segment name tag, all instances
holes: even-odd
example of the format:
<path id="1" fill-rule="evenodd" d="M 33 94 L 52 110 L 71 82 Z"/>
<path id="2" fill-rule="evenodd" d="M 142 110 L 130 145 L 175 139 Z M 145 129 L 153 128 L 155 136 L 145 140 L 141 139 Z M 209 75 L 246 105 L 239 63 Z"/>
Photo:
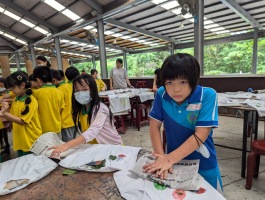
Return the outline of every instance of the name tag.
<path id="1" fill-rule="evenodd" d="M 188 111 L 196 111 L 201 109 L 201 103 L 196 103 L 198 104 L 189 104 L 186 109 Z"/>

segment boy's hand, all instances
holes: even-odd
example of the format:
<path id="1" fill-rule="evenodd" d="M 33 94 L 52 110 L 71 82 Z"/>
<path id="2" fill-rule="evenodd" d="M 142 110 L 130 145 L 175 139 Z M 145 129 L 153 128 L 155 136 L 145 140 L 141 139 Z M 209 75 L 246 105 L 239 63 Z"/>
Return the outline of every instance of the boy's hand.
<path id="1" fill-rule="evenodd" d="M 148 173 L 156 173 L 156 176 L 161 178 L 162 179 L 166 179 L 168 174 L 169 173 L 167 172 L 172 173 L 172 165 L 167 155 L 163 155 L 154 153 L 152 155 L 156 157 L 156 160 L 152 163 L 147 164 L 143 166 L 144 171 Z"/>

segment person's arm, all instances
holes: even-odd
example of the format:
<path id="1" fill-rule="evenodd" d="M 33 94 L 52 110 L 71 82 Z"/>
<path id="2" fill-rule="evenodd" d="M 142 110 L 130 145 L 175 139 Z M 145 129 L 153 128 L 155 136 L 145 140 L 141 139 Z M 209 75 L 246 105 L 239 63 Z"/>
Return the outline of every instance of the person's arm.
<path id="1" fill-rule="evenodd" d="M 113 80 L 114 79 L 110 78 L 110 90 L 113 90 Z"/>
<path id="2" fill-rule="evenodd" d="M 15 116 L 8 112 L 9 106 L 7 102 L 3 102 L 2 105 L 1 113 L 0 115 L 4 116 L 3 117 L 9 121 L 14 122 L 20 125 L 24 125 L 27 123 L 25 122 L 19 117 Z"/>
<path id="3" fill-rule="evenodd" d="M 82 135 L 68 142 L 58 146 L 53 146 L 48 148 L 48 150 L 53 149 L 54 149 L 50 157 L 59 157 L 60 155 L 60 153 L 64 152 L 70 149 L 78 146 L 85 143 L 86 141 L 83 135 Z"/>
<path id="4" fill-rule="evenodd" d="M 113 87 L 113 69 L 111 69 L 110 74 L 110 90 L 111 90 L 115 89 Z"/>
<path id="5" fill-rule="evenodd" d="M 161 122 L 154 119 L 150 118 L 149 123 L 150 121 L 150 127 L 149 129 L 150 137 L 153 149 L 155 153 L 163 155 L 164 154 L 163 145 L 162 147 L 161 133 L 160 131 L 162 124 Z"/>
<path id="6" fill-rule="evenodd" d="M 200 146 L 201 145 L 201 141 L 204 142 L 207 138 L 210 132 L 212 127 L 197 127 L 195 131 L 195 134 L 201 139 L 197 141 L 194 135 L 190 136 L 181 146 L 169 154 L 168 155 L 160 154 L 155 153 L 153 154 L 156 158 L 155 162 L 148 164 L 144 166 L 144 170 L 149 173 L 153 173 L 154 172 L 163 179 L 165 179 L 164 172 L 171 168 L 173 164 L 178 162 L 195 151 L 198 147 L 198 142 Z"/>
<path id="7" fill-rule="evenodd" d="M 157 77 L 157 75 L 155 75 L 154 78 L 152 91 L 155 92 L 156 92 L 158 88 L 157 87 L 156 83 Z"/>
<path id="8" fill-rule="evenodd" d="M 133 87 L 130 82 L 127 76 L 125 79 L 127 84 L 129 87 Z"/>
<path id="9" fill-rule="evenodd" d="M 58 146 L 54 146 L 49 148 L 50 149 L 54 149 L 51 155 L 51 157 L 59 157 L 61 153 L 75 147 L 93 140 L 95 138 L 102 128 L 107 117 L 107 114 L 102 112 L 99 110 L 94 121 L 92 122 L 90 126 L 86 131 L 82 133 L 82 135 L 68 142 Z"/>

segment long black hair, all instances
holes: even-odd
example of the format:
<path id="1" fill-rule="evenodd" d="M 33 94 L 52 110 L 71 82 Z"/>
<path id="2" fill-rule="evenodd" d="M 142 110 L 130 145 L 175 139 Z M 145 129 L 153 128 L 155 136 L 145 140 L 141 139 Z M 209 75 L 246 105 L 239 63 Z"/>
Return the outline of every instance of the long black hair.
<path id="1" fill-rule="evenodd" d="M 7 89 L 11 88 L 15 86 L 19 86 L 23 83 L 25 83 L 26 92 L 27 93 L 25 94 L 29 96 L 25 99 L 25 106 L 26 104 L 25 110 L 21 112 L 22 115 L 26 115 L 29 111 L 29 106 L 27 106 L 31 103 L 31 99 L 30 96 L 32 93 L 31 87 L 31 83 L 29 82 L 28 77 L 26 73 L 22 71 L 18 71 L 13 73 L 5 79 L 5 83 L 4 84 Z"/>
<path id="2" fill-rule="evenodd" d="M 91 119 L 93 115 L 96 116 L 98 111 L 100 107 L 100 99 L 99 97 L 96 83 L 94 79 L 91 75 L 87 74 L 80 74 L 82 75 L 78 75 L 73 81 L 73 85 L 72 102 L 72 115 L 76 130 L 78 131 L 79 114 L 82 112 L 82 109 L 84 105 L 81 104 L 77 101 L 76 100 L 74 95 L 75 85 L 77 83 L 84 86 L 84 84 L 82 81 L 82 80 L 89 86 L 90 90 L 90 94 L 92 99 L 90 102 L 90 111 L 88 114 L 88 120 L 89 124 L 91 123 Z M 111 125 L 113 116 L 110 110 L 109 109 L 110 120 Z"/>
<path id="3" fill-rule="evenodd" d="M 35 59 L 40 60 L 44 62 L 47 62 L 46 66 L 49 67 L 51 67 L 51 64 L 50 63 L 45 56 L 39 56 Z"/>

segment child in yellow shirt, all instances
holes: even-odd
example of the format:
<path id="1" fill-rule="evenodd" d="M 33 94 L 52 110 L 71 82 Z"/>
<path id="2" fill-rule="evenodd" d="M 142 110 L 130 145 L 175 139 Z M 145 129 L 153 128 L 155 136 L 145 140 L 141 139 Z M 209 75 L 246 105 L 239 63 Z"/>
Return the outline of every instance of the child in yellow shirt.
<path id="1" fill-rule="evenodd" d="M 61 132 L 62 136 L 62 140 L 65 142 L 67 142 L 75 138 L 76 134 L 75 133 L 75 129 L 73 119 L 71 115 L 72 115 L 72 85 L 66 83 L 65 80 L 63 80 L 58 70 L 51 69 L 52 77 L 52 83 L 63 93 L 65 104 L 65 106 L 61 113 L 61 117 L 62 123 L 61 121 L 62 128 Z"/>
<path id="2" fill-rule="evenodd" d="M 98 74 L 98 73 L 96 69 L 91 69 L 91 76 L 95 79 L 98 91 L 98 92 L 103 91 L 105 91 L 107 88 L 106 84 L 100 79 L 99 80 L 97 76 Z"/>
<path id="3" fill-rule="evenodd" d="M 41 127 L 38 114 L 38 103 L 36 99 L 32 95 L 32 90 L 30 89 L 31 85 L 25 73 L 19 71 L 13 73 L 6 78 L 5 85 L 12 90 L 12 92 L 16 95 L 16 99 L 12 102 L 10 113 L 8 112 L 9 106 L 8 102 L 3 101 L 2 103 L 1 116 L 12 122 L 13 130 L 13 148 L 17 153 L 19 157 L 30 153 L 29 151 L 31 147 L 34 142 L 42 133 Z"/>
<path id="4" fill-rule="evenodd" d="M 50 68 L 46 67 L 36 67 L 33 72 L 33 75 L 36 80 L 39 89 L 33 91 L 33 95 L 37 100 L 39 104 L 38 111 L 41 125 L 43 133 L 50 132 L 58 133 L 60 138 L 61 138 L 61 113 L 65 105 L 63 96 L 62 92 L 55 87 L 56 86 L 52 84 L 52 77 L 51 73 Z"/>

